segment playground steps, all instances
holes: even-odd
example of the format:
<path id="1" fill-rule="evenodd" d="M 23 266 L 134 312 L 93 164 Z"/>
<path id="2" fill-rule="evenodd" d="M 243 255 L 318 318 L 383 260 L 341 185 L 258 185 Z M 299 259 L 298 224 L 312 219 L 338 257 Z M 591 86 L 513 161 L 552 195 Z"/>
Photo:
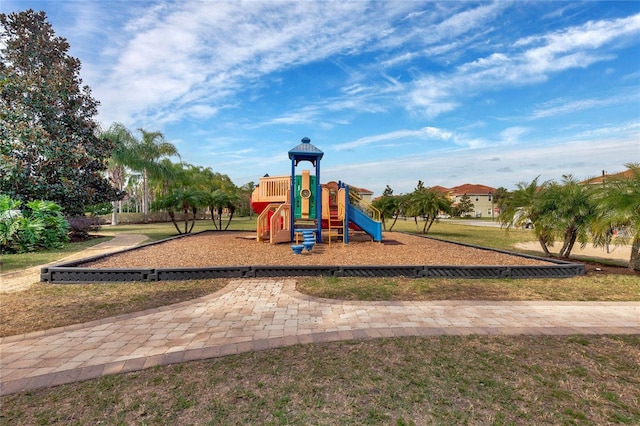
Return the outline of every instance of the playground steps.
<path id="1" fill-rule="evenodd" d="M 348 232 L 348 230 L 345 230 L 344 219 L 341 215 L 338 208 L 332 206 L 329 213 L 328 226 L 326 234 L 328 239 L 328 245 L 331 246 L 332 239 L 335 237 L 341 239 L 343 246 L 345 243 L 345 231 Z"/>

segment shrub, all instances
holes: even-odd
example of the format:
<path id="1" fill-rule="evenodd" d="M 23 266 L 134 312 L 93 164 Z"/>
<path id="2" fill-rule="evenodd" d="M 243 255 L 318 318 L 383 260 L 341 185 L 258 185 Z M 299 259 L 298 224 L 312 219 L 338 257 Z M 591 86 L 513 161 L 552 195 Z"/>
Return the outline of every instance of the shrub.
<path id="1" fill-rule="evenodd" d="M 61 206 L 49 201 L 35 200 L 28 203 L 24 209 L 20 209 L 22 202 L 12 199 L 6 195 L 0 195 L 0 251 L 4 253 L 20 253 L 36 251 L 41 249 L 62 248 L 69 240 L 67 233 L 70 224 L 63 218 Z"/>
<path id="2" fill-rule="evenodd" d="M 101 218 L 94 216 L 81 216 L 77 217 L 69 218 L 68 222 L 70 226 L 70 236 L 72 240 L 80 240 L 88 238 L 89 232 L 95 232 L 99 230 L 101 226 Z"/>

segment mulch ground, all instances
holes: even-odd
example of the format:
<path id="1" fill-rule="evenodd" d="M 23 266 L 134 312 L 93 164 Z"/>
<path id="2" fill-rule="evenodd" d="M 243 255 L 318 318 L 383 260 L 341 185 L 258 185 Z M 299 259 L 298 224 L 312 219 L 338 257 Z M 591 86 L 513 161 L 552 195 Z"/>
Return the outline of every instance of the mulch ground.
<path id="1" fill-rule="evenodd" d="M 548 261 L 501 253 L 484 249 L 464 246 L 401 233 L 384 233 L 382 243 L 374 242 L 364 234 L 354 234 L 347 246 L 335 240 L 329 245 L 326 240 L 321 244 L 316 244 L 313 249 L 298 255 L 293 254 L 290 244 L 272 244 L 256 241 L 254 232 L 206 232 L 171 240 L 115 255 L 84 265 L 96 268 L 153 268 L 266 265 L 489 265 L 512 266 L 549 265 Z"/>

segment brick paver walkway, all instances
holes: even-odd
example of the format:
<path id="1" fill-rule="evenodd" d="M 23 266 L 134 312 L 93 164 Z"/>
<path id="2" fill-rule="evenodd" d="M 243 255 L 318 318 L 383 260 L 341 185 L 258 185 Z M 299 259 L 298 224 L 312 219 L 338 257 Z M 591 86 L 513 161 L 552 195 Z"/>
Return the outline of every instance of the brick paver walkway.
<path id="1" fill-rule="evenodd" d="M 479 302 L 457 301 L 407 302 L 350 302 L 325 300 L 309 297 L 295 292 L 295 281 L 287 279 L 245 279 L 233 281 L 221 291 L 193 301 L 94 322 L 0 339 L 0 394 L 4 395 L 30 389 L 46 387 L 162 365 L 305 343 L 411 335 L 520 334 L 640 334 L 640 302 Z"/>

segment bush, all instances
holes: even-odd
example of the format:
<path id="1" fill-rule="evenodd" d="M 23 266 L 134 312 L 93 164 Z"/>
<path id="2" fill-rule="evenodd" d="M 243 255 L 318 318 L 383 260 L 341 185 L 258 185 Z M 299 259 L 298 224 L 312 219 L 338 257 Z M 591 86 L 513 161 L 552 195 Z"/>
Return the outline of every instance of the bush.
<path id="1" fill-rule="evenodd" d="M 70 226 L 70 231 L 69 233 L 72 240 L 83 240 L 88 238 L 90 232 L 96 232 L 100 229 L 101 225 L 101 220 L 99 217 L 91 216 L 81 216 L 77 217 L 69 218 L 68 222 Z"/>
<path id="2" fill-rule="evenodd" d="M 70 224 L 63 218 L 61 206 L 49 201 L 35 200 L 27 203 L 26 208 L 20 209 L 23 203 L 6 195 L 0 195 L 0 252 L 5 253 L 20 253 L 36 251 L 41 249 L 62 248 L 69 240 L 67 233 Z"/>
<path id="3" fill-rule="evenodd" d="M 85 214 L 89 214 L 91 216 L 96 216 L 112 214 L 113 206 L 111 202 L 106 202 L 104 203 L 98 204 L 90 206 L 85 209 Z"/>

